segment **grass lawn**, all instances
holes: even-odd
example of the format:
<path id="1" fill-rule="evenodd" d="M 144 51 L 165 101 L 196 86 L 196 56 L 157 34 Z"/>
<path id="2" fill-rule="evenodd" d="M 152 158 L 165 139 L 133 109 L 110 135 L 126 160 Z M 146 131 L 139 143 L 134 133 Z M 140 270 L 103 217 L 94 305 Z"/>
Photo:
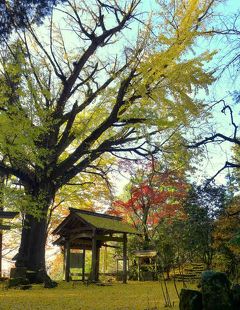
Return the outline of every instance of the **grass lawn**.
<path id="1" fill-rule="evenodd" d="M 86 286 L 79 282 L 69 283 L 61 282 L 57 288 L 51 289 L 44 289 L 39 285 L 34 286 L 31 290 L 25 291 L 15 289 L 5 290 L 0 285 L 0 309 L 7 310 L 36 310 L 40 309 L 59 310 L 63 309 L 66 310 L 72 309 L 73 310 L 146 310 L 144 309 L 159 310 L 166 309 L 164 306 L 164 300 L 160 282 L 130 282 L 127 284 L 115 283 L 111 286 L 97 286 L 92 284 L 88 286 Z M 178 300 L 176 292 L 172 281 L 167 283 L 171 301 L 175 303 L 173 309 L 178 309 Z M 183 284 L 178 283 L 179 292 Z"/>

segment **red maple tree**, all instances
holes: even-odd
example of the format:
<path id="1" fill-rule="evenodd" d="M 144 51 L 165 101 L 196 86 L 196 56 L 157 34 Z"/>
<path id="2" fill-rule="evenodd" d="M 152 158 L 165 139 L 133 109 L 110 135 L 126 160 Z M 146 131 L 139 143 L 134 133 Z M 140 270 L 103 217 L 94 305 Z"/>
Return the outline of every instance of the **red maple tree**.
<path id="1" fill-rule="evenodd" d="M 159 171 L 160 168 L 156 169 L 156 163 L 152 163 L 149 165 L 145 165 L 137 171 L 135 178 L 132 177 L 130 184 L 130 191 L 129 189 L 130 198 L 125 201 L 123 200 L 115 200 L 109 212 L 109 213 L 123 217 L 127 221 L 132 223 L 138 230 L 142 232 L 145 241 L 150 241 L 153 237 L 161 220 L 167 218 L 170 222 L 173 217 L 179 216 L 178 217 L 184 218 L 185 216 L 182 206 L 183 201 L 187 195 L 188 185 L 185 180 L 182 172 L 166 169 L 162 169 Z"/>

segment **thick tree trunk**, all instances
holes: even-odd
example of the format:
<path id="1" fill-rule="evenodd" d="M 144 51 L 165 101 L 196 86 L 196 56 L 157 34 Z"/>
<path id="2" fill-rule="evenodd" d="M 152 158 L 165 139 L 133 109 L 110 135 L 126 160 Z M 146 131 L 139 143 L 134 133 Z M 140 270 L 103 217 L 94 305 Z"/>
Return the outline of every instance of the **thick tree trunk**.
<path id="1" fill-rule="evenodd" d="M 31 277 L 31 282 L 41 283 L 45 283 L 46 287 L 51 287 L 51 280 L 48 276 L 46 271 L 45 256 L 45 250 L 47 235 L 47 212 L 55 193 L 51 190 L 51 186 L 44 185 L 44 187 L 34 191 L 33 197 L 33 201 L 37 204 L 37 213 L 42 214 L 39 216 L 34 216 L 31 214 L 25 214 L 24 224 L 22 229 L 21 242 L 15 265 L 16 265 L 16 268 L 26 267 L 27 271 L 27 276 Z"/>
<path id="2" fill-rule="evenodd" d="M 45 270 L 45 247 L 46 241 L 47 221 L 46 217 L 40 219 L 36 218 L 31 215 L 26 215 L 24 222 L 24 226 L 22 230 L 21 242 L 16 262 L 16 267 L 25 267 L 29 270 L 33 271 L 37 271 L 43 269 Z"/>

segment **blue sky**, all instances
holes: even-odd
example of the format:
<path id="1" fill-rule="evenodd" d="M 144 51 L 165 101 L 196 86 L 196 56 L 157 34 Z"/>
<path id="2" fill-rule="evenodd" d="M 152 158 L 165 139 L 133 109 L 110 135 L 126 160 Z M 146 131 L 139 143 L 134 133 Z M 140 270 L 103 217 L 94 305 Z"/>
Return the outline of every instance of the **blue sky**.
<path id="1" fill-rule="evenodd" d="M 199 170 L 193 178 L 196 181 L 201 182 L 211 177 L 224 165 L 225 161 L 231 159 L 231 144 L 227 143 L 224 143 L 220 145 L 209 145 L 205 154 L 205 160 L 199 161 Z M 209 88 L 209 95 L 205 95 L 204 91 L 201 95 L 206 102 L 212 102 L 212 104 L 221 99 L 225 99 L 227 104 L 233 104 L 231 93 L 238 88 L 239 81 L 231 78 L 231 72 L 227 70 L 219 77 L 219 71 L 216 72 L 217 81 Z M 213 38 L 199 41 L 199 45 L 197 49 L 199 52 L 204 51 L 207 49 L 212 50 L 217 50 L 217 53 L 213 59 L 208 65 L 211 68 L 216 68 L 220 69 L 232 56 L 229 52 L 231 51 L 231 47 L 223 36 L 217 36 Z M 213 119 L 211 119 L 212 129 L 217 132 L 221 132 L 225 134 L 231 135 L 232 131 L 232 126 L 230 123 L 229 112 L 225 115 L 220 112 L 223 106 L 222 104 L 218 104 L 212 109 Z M 230 22 L 229 16 L 234 16 L 240 8 L 240 0 L 230 0 L 228 1 L 224 1 L 216 7 L 215 14 L 219 15 L 219 17 L 215 23 L 215 27 L 222 26 L 221 21 Z M 143 1 L 142 8 L 147 11 L 155 8 L 155 1 Z M 216 181 L 219 184 L 225 183 L 227 170 L 226 170 L 217 176 Z M 234 106 L 235 120 L 238 121 L 239 113 L 238 106 Z M 208 136 L 211 131 L 206 131 L 206 136 Z"/>
<path id="2" fill-rule="evenodd" d="M 214 68 L 218 68 L 219 70 L 216 75 L 218 78 L 214 84 L 210 88 L 210 93 L 208 98 L 205 99 L 212 101 L 213 103 L 221 99 L 225 99 L 226 103 L 232 105 L 234 112 L 235 121 L 239 124 L 239 109 L 238 105 L 233 105 L 232 97 L 231 93 L 235 90 L 239 90 L 239 79 L 236 74 L 236 70 L 234 69 L 227 70 L 219 77 L 222 67 L 234 56 L 231 53 L 231 45 L 224 36 L 217 36 L 208 42 L 206 40 L 206 46 L 211 49 L 215 49 L 219 52 L 213 59 L 210 65 Z M 223 166 L 226 160 L 231 160 L 231 143 L 224 143 L 220 146 L 214 145 L 208 147 L 209 156 L 209 160 L 207 160 L 203 171 L 211 177 L 215 172 Z M 228 135 L 232 135 L 232 126 L 230 122 L 229 112 L 225 115 L 220 112 L 224 104 L 219 104 L 212 109 L 214 118 L 213 123 L 216 123 L 213 127 L 216 131 Z M 229 16 L 233 16 L 233 14 L 237 14 L 240 8 L 240 2 L 237 0 L 230 0 L 224 2 L 218 7 L 218 11 L 222 17 L 222 21 L 231 22 Z M 221 183 L 225 181 L 226 170 L 217 177 L 217 181 Z M 219 18 L 219 26 L 221 22 Z M 240 21 L 238 21 L 238 25 L 240 25 Z M 234 79 L 232 74 L 234 71 Z"/>

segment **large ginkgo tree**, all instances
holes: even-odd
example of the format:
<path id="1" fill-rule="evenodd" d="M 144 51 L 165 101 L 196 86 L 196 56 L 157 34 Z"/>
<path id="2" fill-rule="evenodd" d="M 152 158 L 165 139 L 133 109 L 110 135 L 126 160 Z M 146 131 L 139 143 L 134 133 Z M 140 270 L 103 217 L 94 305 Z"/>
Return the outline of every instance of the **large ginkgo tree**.
<path id="1" fill-rule="evenodd" d="M 152 15 L 147 14 L 145 4 L 141 0 L 109 1 L 91 0 L 82 1 L 70 0 L 55 8 L 47 21 L 40 27 L 26 21 L 25 30 L 16 30 L 12 37 L 1 51 L 0 82 L 0 169 L 2 174 L 15 176 L 24 188 L 28 206 L 25 210 L 24 224 L 16 266 L 37 272 L 37 277 L 42 279 L 45 268 L 45 248 L 48 210 L 57 192 L 65 185 L 72 182 L 77 175 L 102 171 L 102 162 L 105 166 L 108 161 L 105 156 L 127 157 L 130 153 L 137 156 L 146 156 L 150 153 L 158 151 L 163 141 L 182 128 L 189 126 L 202 113 L 203 105 L 195 96 L 199 89 L 205 89 L 213 80 L 212 73 L 207 71 L 206 63 L 211 59 L 212 55 L 208 53 L 192 53 L 196 41 L 205 29 L 205 20 L 211 17 L 213 0 L 190 0 L 158 1 Z"/>

